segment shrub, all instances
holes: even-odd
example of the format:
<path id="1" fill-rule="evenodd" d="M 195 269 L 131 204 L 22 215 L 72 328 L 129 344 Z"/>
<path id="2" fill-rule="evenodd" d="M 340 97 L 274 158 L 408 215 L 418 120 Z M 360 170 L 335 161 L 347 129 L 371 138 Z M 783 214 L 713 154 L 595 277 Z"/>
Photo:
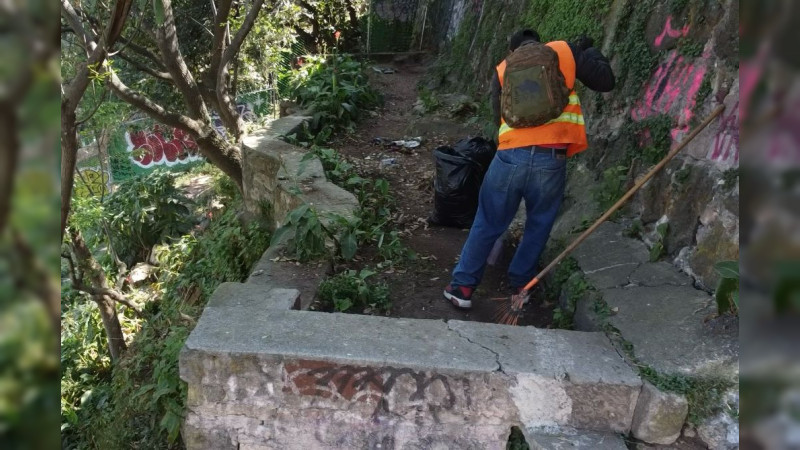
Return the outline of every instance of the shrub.
<path id="1" fill-rule="evenodd" d="M 235 207 L 231 207 L 223 213 L 213 218 L 208 228 L 200 235 L 186 234 L 175 242 L 159 246 L 156 252 L 159 265 L 158 282 L 150 286 L 150 297 L 156 299 L 146 304 L 140 328 L 122 359 L 112 370 L 94 348 L 102 343 L 93 333 L 101 327 L 95 313 L 82 314 L 68 309 L 64 318 L 75 317 L 90 321 L 86 326 L 75 324 L 62 334 L 63 350 L 62 365 L 62 431 L 62 448 L 181 448 L 179 433 L 185 407 L 186 389 L 178 374 L 178 354 L 210 295 L 220 283 L 227 281 L 244 281 L 253 265 L 267 248 L 269 233 L 256 225 L 245 227 L 237 220 Z"/>
<path id="2" fill-rule="evenodd" d="M 376 272 L 363 268 L 360 272 L 349 270 L 326 280 L 321 284 L 318 294 L 323 303 L 339 312 L 362 312 L 368 308 L 374 311 L 383 312 L 388 312 L 391 307 L 391 303 L 388 297 L 388 286 L 384 283 L 375 283 L 367 282 L 368 278 L 372 277 Z"/>
<path id="3" fill-rule="evenodd" d="M 292 96 L 301 106 L 313 110 L 312 119 L 301 135 L 290 138 L 317 144 L 325 143 L 334 132 L 344 130 L 350 132 L 354 131 L 356 122 L 361 117 L 361 111 L 378 105 L 381 101 L 380 94 L 369 85 L 363 63 L 357 61 L 348 55 L 334 55 L 330 56 L 309 56 L 300 69 L 292 74 Z"/>

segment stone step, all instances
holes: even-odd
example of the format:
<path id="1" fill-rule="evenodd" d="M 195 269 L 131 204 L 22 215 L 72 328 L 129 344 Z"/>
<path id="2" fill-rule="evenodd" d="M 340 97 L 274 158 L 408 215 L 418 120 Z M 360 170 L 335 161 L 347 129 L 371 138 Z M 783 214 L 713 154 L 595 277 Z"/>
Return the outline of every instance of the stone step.
<path id="1" fill-rule="evenodd" d="M 580 329 L 592 330 L 605 320 L 619 330 L 623 338 L 632 344 L 635 355 L 640 361 L 664 373 L 718 377 L 733 381 L 738 380 L 738 319 L 725 317 L 708 320 L 715 316 L 716 308 L 713 297 L 706 292 L 693 287 L 691 278 L 667 262 L 649 262 L 648 250 L 641 241 L 625 237 L 621 225 L 608 222 L 602 225 L 576 249 L 574 256 L 590 284 L 595 287 L 613 313 L 608 317 L 599 317 L 592 296 L 588 296 L 577 306 L 575 322 Z"/>
<path id="2" fill-rule="evenodd" d="M 188 448 L 374 448 L 379 444 L 420 448 L 504 448 L 511 425 L 525 428 L 564 427 L 623 433 L 629 431 L 642 382 L 624 362 L 603 334 L 453 321 L 402 319 L 288 310 L 296 301 L 296 290 L 268 289 L 261 295 L 243 287 L 238 297 L 236 285 L 224 285 L 209 303 L 180 356 L 180 377 L 188 383 L 187 416 L 183 433 Z"/>
<path id="3" fill-rule="evenodd" d="M 535 430 L 529 430 L 526 434 L 526 438 L 531 450 L 628 450 L 623 438 L 619 434 L 588 431 L 572 430 L 549 430 L 543 431 Z"/>

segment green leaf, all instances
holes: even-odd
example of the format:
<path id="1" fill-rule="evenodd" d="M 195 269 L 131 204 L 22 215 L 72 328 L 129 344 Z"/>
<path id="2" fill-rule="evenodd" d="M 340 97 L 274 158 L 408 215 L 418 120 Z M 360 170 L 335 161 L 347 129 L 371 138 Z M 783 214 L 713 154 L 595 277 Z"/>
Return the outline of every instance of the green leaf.
<path id="1" fill-rule="evenodd" d="M 153 0 L 154 13 L 158 26 L 162 26 L 165 21 L 165 11 L 164 6 L 161 0 Z"/>
<path id="2" fill-rule="evenodd" d="M 340 242 L 341 250 L 342 257 L 346 260 L 350 260 L 354 257 L 357 250 L 357 240 L 355 235 L 351 232 L 347 232 L 342 238 Z"/>
<path id="3" fill-rule="evenodd" d="M 714 265 L 715 271 L 722 277 L 728 279 L 739 279 L 739 265 L 738 261 L 720 261 Z"/>
<path id="4" fill-rule="evenodd" d="M 274 233 L 269 246 L 273 246 L 279 244 L 284 235 L 292 229 L 288 226 L 284 226 L 274 232 L 276 233 Z"/>
<path id="5" fill-rule="evenodd" d="M 340 312 L 344 312 L 348 310 L 353 306 L 353 302 L 348 298 L 335 298 L 334 301 L 334 306 L 335 310 Z"/>
<path id="6" fill-rule="evenodd" d="M 731 301 L 734 293 L 738 292 L 738 283 L 735 279 L 727 278 L 722 278 L 715 293 L 715 298 L 717 305 L 718 313 L 721 314 L 734 311 L 734 309 Z"/>
<path id="7" fill-rule="evenodd" d="M 375 275 L 377 272 L 367 269 L 362 269 L 359 274 L 359 279 L 364 280 L 371 276 Z"/>

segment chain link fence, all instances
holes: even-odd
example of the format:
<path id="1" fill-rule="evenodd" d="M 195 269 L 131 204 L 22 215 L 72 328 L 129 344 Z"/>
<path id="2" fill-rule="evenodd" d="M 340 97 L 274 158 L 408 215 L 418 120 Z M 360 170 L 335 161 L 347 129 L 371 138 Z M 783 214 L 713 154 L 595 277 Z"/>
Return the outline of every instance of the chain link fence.
<path id="1" fill-rule="evenodd" d="M 366 20 L 362 24 L 364 41 L 365 53 L 396 53 L 414 51 L 419 49 L 414 47 L 415 39 L 415 24 L 419 16 L 420 5 L 428 0 L 370 0 L 368 7 Z"/>

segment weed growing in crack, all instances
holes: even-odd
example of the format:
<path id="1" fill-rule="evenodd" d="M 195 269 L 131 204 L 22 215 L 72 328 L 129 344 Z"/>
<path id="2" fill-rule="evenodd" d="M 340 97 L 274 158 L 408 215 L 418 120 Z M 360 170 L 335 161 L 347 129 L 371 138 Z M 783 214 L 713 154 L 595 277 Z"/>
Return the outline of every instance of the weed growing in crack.
<path id="1" fill-rule="evenodd" d="M 607 169 L 603 172 L 603 176 L 600 182 L 591 190 L 594 198 L 601 210 L 607 210 L 619 200 L 624 193 L 625 183 L 627 179 L 628 167 L 623 165 L 619 165 Z"/>
<path id="2" fill-rule="evenodd" d="M 722 411 L 723 407 L 723 398 L 727 390 L 733 387 L 733 383 L 716 378 L 698 377 L 693 377 L 680 374 L 667 374 L 661 373 L 649 366 L 645 365 L 639 367 L 639 373 L 641 377 L 663 391 L 676 393 L 686 396 L 689 406 L 689 413 L 686 421 L 695 426 L 700 424 L 705 419 L 713 416 Z"/>
<path id="3" fill-rule="evenodd" d="M 566 307 L 557 307 L 553 312 L 553 327 L 561 329 L 574 329 L 574 314 L 579 300 L 584 297 L 587 291 L 595 289 L 588 282 L 580 270 L 577 262 L 573 257 L 568 257 L 557 266 L 553 279 L 553 285 L 554 295 L 559 296 L 563 290 L 566 296 Z"/>
<path id="4" fill-rule="evenodd" d="M 669 225 L 667 221 L 658 225 L 656 229 L 656 233 L 657 237 L 655 242 L 650 250 L 649 257 L 650 262 L 655 262 L 662 258 L 666 252 L 664 242 L 668 231 Z"/>
<path id="5" fill-rule="evenodd" d="M 642 221 L 638 217 L 631 222 L 631 224 L 626 229 L 623 234 L 628 237 L 636 239 L 641 239 L 644 228 Z"/>
<path id="6" fill-rule="evenodd" d="M 739 168 L 733 168 L 725 171 L 722 176 L 723 182 L 723 188 L 727 191 L 731 190 L 738 184 L 739 178 Z"/>
<path id="7" fill-rule="evenodd" d="M 680 374 L 667 374 L 660 372 L 651 366 L 642 362 L 635 356 L 633 344 L 622 337 L 620 330 L 606 321 L 601 328 L 616 347 L 622 351 L 622 356 L 636 367 L 641 378 L 652 384 L 660 390 L 684 395 L 687 399 L 689 410 L 687 422 L 695 426 L 701 423 L 706 419 L 719 413 L 725 408 L 723 400 L 725 393 L 735 385 L 731 382 L 720 378 L 708 377 L 699 377 Z"/>

